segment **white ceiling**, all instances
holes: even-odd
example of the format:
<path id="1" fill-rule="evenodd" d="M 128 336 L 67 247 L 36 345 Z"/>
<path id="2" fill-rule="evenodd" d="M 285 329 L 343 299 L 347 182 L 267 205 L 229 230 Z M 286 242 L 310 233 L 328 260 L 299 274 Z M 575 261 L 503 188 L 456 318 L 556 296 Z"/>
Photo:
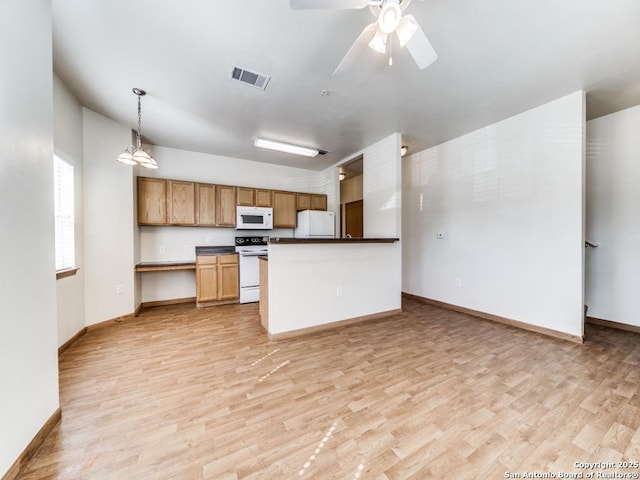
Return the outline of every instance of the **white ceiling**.
<path id="1" fill-rule="evenodd" d="M 54 70 L 85 107 L 136 128 L 136 100 L 131 88 L 140 87 L 149 93 L 142 99 L 142 131 L 150 144 L 312 169 L 323 169 L 394 132 L 400 132 L 411 151 L 419 151 L 583 88 L 587 91 L 587 116 L 592 118 L 640 104 L 640 1 L 628 0 L 413 0 L 405 12 L 414 15 L 439 55 L 437 62 L 420 71 L 408 53 L 394 45 L 393 66 L 387 66 L 387 58 L 364 47 L 351 69 L 332 77 L 332 73 L 364 26 L 375 20 L 368 10 L 291 10 L 286 0 L 53 0 Z M 251 142 L 256 135 L 331 150 L 326 156 L 311 159 L 255 149 Z M 272 77 L 265 91 L 229 79 L 234 63 Z"/>

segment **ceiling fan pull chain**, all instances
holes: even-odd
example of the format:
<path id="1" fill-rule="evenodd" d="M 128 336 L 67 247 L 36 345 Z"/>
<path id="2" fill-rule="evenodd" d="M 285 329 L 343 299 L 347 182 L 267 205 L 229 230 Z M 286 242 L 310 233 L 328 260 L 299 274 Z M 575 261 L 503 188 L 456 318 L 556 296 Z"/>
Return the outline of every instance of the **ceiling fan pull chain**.
<path id="1" fill-rule="evenodd" d="M 389 58 L 388 65 L 391 66 L 392 66 L 393 62 L 392 57 L 392 44 L 393 42 L 390 34 L 388 38 L 389 52 Z"/>

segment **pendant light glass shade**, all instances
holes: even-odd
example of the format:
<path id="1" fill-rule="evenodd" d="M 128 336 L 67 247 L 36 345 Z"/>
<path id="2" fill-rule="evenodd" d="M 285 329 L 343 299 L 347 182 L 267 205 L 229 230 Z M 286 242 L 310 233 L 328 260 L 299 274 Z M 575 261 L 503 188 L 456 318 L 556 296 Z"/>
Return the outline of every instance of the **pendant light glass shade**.
<path id="1" fill-rule="evenodd" d="M 136 165 L 137 163 L 133 158 L 132 154 L 130 153 L 129 149 L 126 149 L 125 151 L 118 156 L 117 161 L 124 164 L 129 165 Z"/>
<path id="2" fill-rule="evenodd" d="M 140 98 L 146 94 L 146 92 L 138 88 L 133 88 L 133 93 L 138 96 L 138 128 L 136 134 L 136 145 L 128 148 L 116 158 L 118 162 L 128 165 L 138 165 L 147 168 L 154 169 L 158 169 L 158 164 L 153 158 L 147 150 L 142 148 L 141 121 L 141 102 Z"/>

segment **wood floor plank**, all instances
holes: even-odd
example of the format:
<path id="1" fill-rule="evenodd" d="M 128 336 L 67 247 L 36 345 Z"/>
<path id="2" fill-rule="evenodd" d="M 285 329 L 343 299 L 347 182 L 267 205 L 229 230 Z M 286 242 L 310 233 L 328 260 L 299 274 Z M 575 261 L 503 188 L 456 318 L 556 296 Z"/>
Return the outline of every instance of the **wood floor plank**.
<path id="1" fill-rule="evenodd" d="M 578 472 L 573 463 L 640 459 L 640 335 L 588 324 L 584 346 L 494 323 L 407 299 L 402 312 L 388 318 L 278 341 L 268 340 L 259 322 L 257 304 L 229 305 L 198 309 L 182 304 L 145 309 L 137 319 L 91 330 L 60 355 L 61 419 L 19 478 L 23 480 L 101 479 L 209 479 L 222 480 L 302 479 L 393 480 L 505 478 L 505 472 Z"/>

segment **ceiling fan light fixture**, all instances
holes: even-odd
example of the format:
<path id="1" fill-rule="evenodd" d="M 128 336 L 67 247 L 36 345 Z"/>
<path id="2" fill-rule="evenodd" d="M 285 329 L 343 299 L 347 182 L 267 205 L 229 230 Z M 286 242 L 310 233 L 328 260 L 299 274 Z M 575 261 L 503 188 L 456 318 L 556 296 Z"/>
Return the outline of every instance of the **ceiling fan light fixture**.
<path id="1" fill-rule="evenodd" d="M 309 157 L 315 157 L 320 153 L 319 149 L 306 147 L 282 142 L 257 137 L 254 140 L 254 147 L 262 148 Z"/>
<path id="2" fill-rule="evenodd" d="M 400 22 L 402 17 L 402 13 L 399 4 L 387 1 L 383 6 L 381 10 L 380 14 L 378 18 L 378 23 L 380 28 L 385 34 L 391 33 L 397 28 Z"/>
<path id="3" fill-rule="evenodd" d="M 409 42 L 416 32 L 418 28 L 418 25 L 413 16 L 408 15 L 402 18 L 396 30 L 396 34 L 399 40 L 400 46 L 403 47 Z"/>
<path id="4" fill-rule="evenodd" d="M 378 28 L 375 34 L 368 44 L 370 48 L 379 53 L 384 54 L 386 51 L 386 46 L 388 35 L 387 33 L 382 32 L 380 28 Z"/>

